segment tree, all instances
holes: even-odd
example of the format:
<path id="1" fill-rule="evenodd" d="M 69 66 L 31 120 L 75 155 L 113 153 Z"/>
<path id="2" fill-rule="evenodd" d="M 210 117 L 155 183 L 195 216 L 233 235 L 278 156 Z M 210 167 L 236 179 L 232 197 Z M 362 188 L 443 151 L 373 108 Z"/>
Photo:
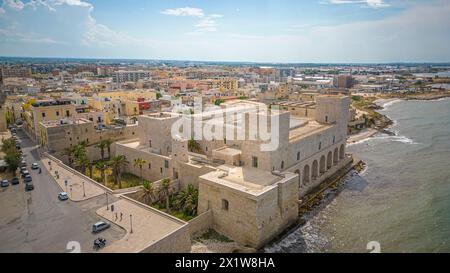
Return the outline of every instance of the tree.
<path id="1" fill-rule="evenodd" d="M 111 158 L 111 146 L 113 143 L 114 142 L 110 139 L 107 139 L 103 140 L 103 141 L 107 149 L 108 153 L 108 158 Z"/>
<path id="2" fill-rule="evenodd" d="M 178 193 L 175 205 L 177 209 L 181 210 L 187 215 L 192 216 L 196 215 L 197 211 L 198 199 L 198 190 L 194 188 L 193 184 L 189 184 L 186 189 Z"/>
<path id="3" fill-rule="evenodd" d="M 156 95 L 156 99 L 160 99 L 162 96 L 163 95 L 159 92 L 157 92 Z"/>
<path id="4" fill-rule="evenodd" d="M 160 190 L 164 197 L 166 204 L 166 210 L 169 211 L 170 209 L 170 181 L 171 183 L 170 179 L 166 178 L 167 179 L 163 179 L 161 183 L 161 187 Z"/>
<path id="5" fill-rule="evenodd" d="M 145 204 L 146 204 L 150 205 L 154 197 L 154 189 L 152 183 L 145 181 L 143 185 L 143 192 L 141 198 Z"/>
<path id="6" fill-rule="evenodd" d="M 122 167 L 128 163 L 125 156 L 123 155 L 119 155 L 112 158 L 111 159 L 109 163 L 109 165 L 113 168 L 113 172 L 115 181 L 115 184 L 118 184 L 120 190 L 122 188 L 121 181 L 121 175 Z"/>
<path id="7" fill-rule="evenodd" d="M 8 170 L 9 170 L 14 174 L 18 168 L 20 164 L 21 160 L 20 154 L 16 148 L 10 150 L 5 154 L 4 159 L 5 161 L 8 165 Z"/>
<path id="8" fill-rule="evenodd" d="M 97 144 L 96 147 L 100 149 L 101 157 L 102 160 L 104 160 L 104 159 L 106 144 L 104 141 L 99 141 L 101 142 Z"/>
<path id="9" fill-rule="evenodd" d="M 63 149 L 62 155 L 63 155 L 68 157 L 69 165 L 72 165 L 73 161 L 74 152 L 74 148 L 72 147 L 67 147 Z"/>
<path id="10" fill-rule="evenodd" d="M 86 155 L 78 157 L 77 157 L 76 161 L 76 165 L 80 168 L 82 173 L 85 174 L 86 174 L 86 168 L 87 168 L 90 166 L 90 162 Z M 92 178 L 92 172 L 90 167 L 89 169 L 90 173 L 90 177 Z"/>
<path id="11" fill-rule="evenodd" d="M 199 143 L 193 139 L 190 139 L 188 142 L 188 150 L 192 152 L 199 152 L 201 149 Z"/>
<path id="12" fill-rule="evenodd" d="M 104 185 L 106 186 L 106 174 L 105 176 L 106 171 L 110 168 L 108 164 L 107 163 L 103 161 L 100 161 L 96 163 L 95 168 L 100 171 L 101 175 L 101 179 L 102 179 Z"/>
<path id="13" fill-rule="evenodd" d="M 147 161 L 141 158 L 137 158 L 135 159 L 134 160 L 134 167 L 139 167 L 140 171 L 140 176 L 142 181 L 142 185 L 144 183 L 143 172 L 142 174 L 143 170 L 143 167 L 146 162 Z"/>
<path id="14" fill-rule="evenodd" d="M 16 149 L 16 141 L 12 138 L 7 138 L 9 139 L 4 139 L 2 140 L 1 151 L 6 154 L 10 151 L 14 149 Z"/>

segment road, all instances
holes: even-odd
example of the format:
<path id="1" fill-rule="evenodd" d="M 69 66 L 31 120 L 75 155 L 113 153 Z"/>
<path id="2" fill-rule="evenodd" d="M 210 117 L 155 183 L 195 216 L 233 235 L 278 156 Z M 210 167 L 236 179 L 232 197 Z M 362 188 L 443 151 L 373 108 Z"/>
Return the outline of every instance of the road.
<path id="1" fill-rule="evenodd" d="M 125 231 L 112 223 L 111 228 L 98 235 L 91 234 L 91 225 L 102 219 L 94 212 L 99 208 L 105 205 L 105 197 L 101 196 L 81 202 L 66 201 L 62 202 L 58 200 L 57 195 L 61 190 L 44 167 L 41 174 L 30 169 L 35 189 L 30 192 L 25 192 L 22 178 L 19 185 L 10 185 L 7 189 L 0 189 L 0 252 L 52 253 L 71 252 L 66 248 L 69 241 L 80 242 L 81 252 L 92 252 L 93 241 L 100 236 L 106 239 L 108 244 L 125 236 Z M 26 161 L 29 168 L 33 162 L 39 162 L 37 148 L 20 129 L 18 134 Z M 110 201 L 116 201 L 111 196 Z"/>

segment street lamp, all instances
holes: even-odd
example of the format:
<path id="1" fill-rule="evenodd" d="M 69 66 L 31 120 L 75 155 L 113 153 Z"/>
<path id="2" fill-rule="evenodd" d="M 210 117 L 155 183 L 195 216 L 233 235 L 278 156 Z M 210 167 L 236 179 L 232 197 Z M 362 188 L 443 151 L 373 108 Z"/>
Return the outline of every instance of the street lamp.
<path id="1" fill-rule="evenodd" d="M 83 188 L 83 197 L 86 197 L 85 190 L 85 182 L 84 181 L 82 182 Z"/>
<path id="2" fill-rule="evenodd" d="M 132 221 L 132 214 L 130 214 L 130 234 L 134 233 L 133 232 Z"/>

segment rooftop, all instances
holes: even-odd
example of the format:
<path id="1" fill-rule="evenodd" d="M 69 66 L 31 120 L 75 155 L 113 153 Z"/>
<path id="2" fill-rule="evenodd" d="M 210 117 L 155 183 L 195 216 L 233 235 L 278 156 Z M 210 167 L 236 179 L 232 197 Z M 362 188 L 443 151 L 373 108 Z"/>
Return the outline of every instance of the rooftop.
<path id="1" fill-rule="evenodd" d="M 278 175 L 276 175 L 270 172 L 258 169 L 252 168 L 239 167 L 228 165 L 219 166 L 217 171 L 208 173 L 202 176 L 203 179 L 210 183 L 220 184 L 221 186 L 233 189 L 242 193 L 248 194 L 254 198 L 261 195 L 275 187 L 277 183 L 285 181 L 296 175 L 291 173 L 285 173 Z"/>
<path id="2" fill-rule="evenodd" d="M 289 141 L 294 141 L 311 135 L 312 134 L 316 134 L 321 131 L 323 131 L 332 127 L 332 125 L 329 125 L 321 124 L 315 121 L 310 120 L 309 122 L 303 125 L 305 126 L 300 126 L 290 130 L 289 135 Z"/>

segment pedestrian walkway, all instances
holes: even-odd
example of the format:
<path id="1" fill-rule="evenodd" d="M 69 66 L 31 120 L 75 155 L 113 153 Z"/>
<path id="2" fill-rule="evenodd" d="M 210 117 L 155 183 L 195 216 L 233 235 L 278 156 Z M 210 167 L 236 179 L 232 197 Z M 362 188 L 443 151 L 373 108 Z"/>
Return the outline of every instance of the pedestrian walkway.
<path id="1" fill-rule="evenodd" d="M 93 182 L 72 171 L 67 168 L 62 167 L 59 163 L 47 157 L 43 156 L 41 160 L 41 167 L 46 168 L 51 175 L 59 185 L 63 191 L 67 192 L 70 200 L 75 201 L 81 201 L 89 199 L 100 195 L 105 193 L 105 189 Z"/>
<path id="2" fill-rule="evenodd" d="M 121 239 L 105 247 L 101 252 L 114 253 L 134 253 L 139 252 L 153 243 L 158 241 L 186 224 L 182 221 L 145 207 L 129 200 L 120 198 L 120 200 L 111 204 L 107 210 L 107 206 L 100 208 L 97 212 L 97 214 L 111 222 L 116 224 L 123 228 L 127 231 L 126 235 Z"/>

